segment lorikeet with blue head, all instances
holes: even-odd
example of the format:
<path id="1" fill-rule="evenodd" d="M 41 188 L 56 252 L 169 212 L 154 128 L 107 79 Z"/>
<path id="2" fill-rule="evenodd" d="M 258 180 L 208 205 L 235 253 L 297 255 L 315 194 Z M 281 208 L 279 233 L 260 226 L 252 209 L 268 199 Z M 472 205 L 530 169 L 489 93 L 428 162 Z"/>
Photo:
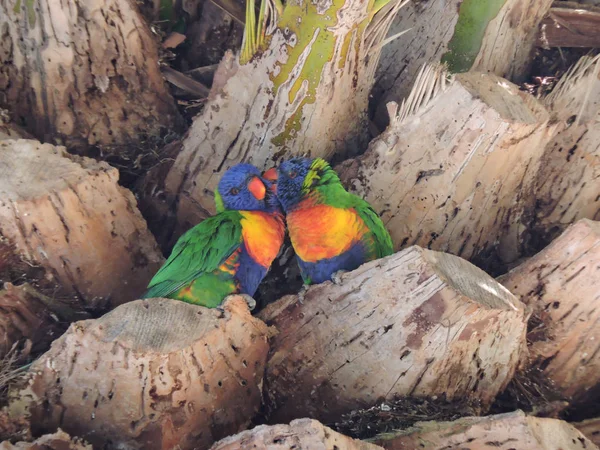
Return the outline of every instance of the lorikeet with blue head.
<path id="1" fill-rule="evenodd" d="M 297 257 L 303 279 L 305 284 L 320 283 L 331 279 L 336 272 L 353 270 L 368 261 L 384 257 L 393 253 L 393 246 L 391 238 L 379 216 L 367 202 L 357 196 L 346 191 L 337 174 L 324 159 L 295 158 L 281 164 L 277 171 L 277 195 L 285 212 L 289 235 Z"/>
<path id="2" fill-rule="evenodd" d="M 226 171 L 219 183 L 215 196 L 217 214 L 203 221 L 185 233 L 177 242 L 169 258 L 149 283 L 147 291 L 141 298 L 166 297 L 211 308 L 218 307 L 228 295 L 237 294 L 253 296 L 283 244 L 285 228 L 282 212 L 278 201 L 271 188 L 271 181 L 262 179 L 259 169 L 249 164 L 238 164 Z"/>

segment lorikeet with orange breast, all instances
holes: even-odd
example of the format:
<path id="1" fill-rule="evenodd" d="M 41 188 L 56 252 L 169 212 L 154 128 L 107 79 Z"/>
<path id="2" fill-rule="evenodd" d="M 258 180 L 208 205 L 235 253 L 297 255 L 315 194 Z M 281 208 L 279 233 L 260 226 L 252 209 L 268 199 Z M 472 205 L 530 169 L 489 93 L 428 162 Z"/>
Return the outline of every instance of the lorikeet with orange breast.
<path id="1" fill-rule="evenodd" d="M 281 164 L 277 172 L 277 196 L 286 214 L 287 226 L 305 284 L 320 283 L 330 279 L 335 272 L 353 270 L 368 261 L 384 257 L 393 253 L 393 246 L 391 238 L 379 216 L 367 202 L 345 190 L 336 172 L 322 159 L 295 158 Z"/>
<path id="2" fill-rule="evenodd" d="M 248 164 L 238 164 L 225 172 L 214 195 L 218 214 L 203 221 L 185 233 L 177 242 L 169 258 L 150 282 L 147 291 L 142 298 L 167 297 L 211 308 L 218 307 L 227 295 L 236 294 L 253 296 L 283 244 L 285 226 L 277 198 L 270 188 L 272 182 L 262 179 L 258 169 Z"/>

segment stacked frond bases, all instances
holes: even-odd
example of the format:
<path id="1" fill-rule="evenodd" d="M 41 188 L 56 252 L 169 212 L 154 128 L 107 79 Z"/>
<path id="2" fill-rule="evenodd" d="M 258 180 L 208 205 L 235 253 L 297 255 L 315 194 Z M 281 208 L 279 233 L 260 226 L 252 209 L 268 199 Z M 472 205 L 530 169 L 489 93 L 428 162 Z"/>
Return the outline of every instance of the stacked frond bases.
<path id="1" fill-rule="evenodd" d="M 535 218 L 532 233 L 537 242 L 537 250 L 547 244 L 570 224 L 579 219 L 586 218 L 600 221 L 600 209 L 598 183 L 600 176 L 600 100 L 600 55 L 593 57 L 583 56 L 568 73 L 563 76 L 554 89 L 544 100 L 554 121 L 558 124 L 558 132 L 546 146 L 535 186 Z"/>
<path id="2" fill-rule="evenodd" d="M 100 308 L 117 305 L 137 298 L 162 262 L 162 256 L 137 207 L 133 193 L 118 185 L 118 170 L 105 163 L 71 155 L 64 148 L 31 140 L 2 140 L 0 144 L 0 233 L 12 243 L 19 255 L 29 262 L 41 265 L 47 272 L 49 278 L 58 282 L 66 295 L 74 297 L 83 308 Z"/>
<path id="3" fill-rule="evenodd" d="M 392 105 L 388 107 L 391 117 L 388 129 L 372 141 L 364 155 L 344 162 L 336 168 L 348 189 L 368 201 L 381 216 L 392 237 L 396 250 L 413 244 L 458 255 L 467 259 L 482 258 L 501 247 L 500 262 L 509 262 L 517 258 L 521 250 L 521 220 L 531 198 L 533 182 L 546 144 L 552 135 L 556 125 L 548 125 L 549 115 L 542 104 L 510 82 L 494 75 L 472 72 L 450 76 L 440 65 L 423 68 L 411 93 L 400 109 Z"/>

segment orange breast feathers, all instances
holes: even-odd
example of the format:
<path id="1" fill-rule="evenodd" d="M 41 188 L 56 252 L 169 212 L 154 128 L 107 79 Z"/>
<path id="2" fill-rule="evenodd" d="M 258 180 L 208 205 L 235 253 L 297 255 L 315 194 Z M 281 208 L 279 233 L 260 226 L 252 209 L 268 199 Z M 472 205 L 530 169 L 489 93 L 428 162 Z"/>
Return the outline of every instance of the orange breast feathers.
<path id="1" fill-rule="evenodd" d="M 268 268 L 278 253 L 284 240 L 285 228 L 282 216 L 255 211 L 244 211 L 240 213 L 243 217 L 241 221 L 242 229 L 242 236 L 247 250 L 252 259 L 264 267 Z"/>
<path id="2" fill-rule="evenodd" d="M 304 262 L 316 262 L 322 259 L 335 257 L 350 249 L 368 230 L 362 219 L 354 209 L 345 209 L 337 208 L 326 205 L 316 205 L 303 209 L 298 209 L 287 215 L 287 222 L 291 240 L 297 254 Z"/>

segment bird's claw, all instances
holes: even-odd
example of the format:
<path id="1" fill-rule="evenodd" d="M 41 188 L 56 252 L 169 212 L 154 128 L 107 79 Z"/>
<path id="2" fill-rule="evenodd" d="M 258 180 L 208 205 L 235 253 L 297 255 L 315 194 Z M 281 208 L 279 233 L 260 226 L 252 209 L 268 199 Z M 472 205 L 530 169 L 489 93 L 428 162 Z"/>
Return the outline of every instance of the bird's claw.
<path id="1" fill-rule="evenodd" d="M 309 285 L 305 284 L 304 283 L 302 287 L 300 290 L 297 295 L 297 299 L 300 304 L 303 304 L 304 302 L 305 295 L 309 288 Z"/>
<path id="2" fill-rule="evenodd" d="M 344 270 L 338 270 L 332 274 L 331 279 L 332 282 L 337 285 L 341 285 L 342 283 L 342 275 L 348 271 Z"/>
<path id="3" fill-rule="evenodd" d="M 253 311 L 256 307 L 256 300 L 251 296 L 247 294 L 237 294 L 240 296 L 245 300 L 247 304 L 250 311 Z"/>
<path id="4" fill-rule="evenodd" d="M 247 294 L 233 294 L 226 296 L 223 300 L 223 301 L 216 309 L 221 312 L 222 316 L 225 312 L 223 305 L 230 299 L 236 297 L 242 297 L 243 299 L 246 303 L 250 311 L 254 310 L 256 306 L 256 302 L 253 297 Z"/>

